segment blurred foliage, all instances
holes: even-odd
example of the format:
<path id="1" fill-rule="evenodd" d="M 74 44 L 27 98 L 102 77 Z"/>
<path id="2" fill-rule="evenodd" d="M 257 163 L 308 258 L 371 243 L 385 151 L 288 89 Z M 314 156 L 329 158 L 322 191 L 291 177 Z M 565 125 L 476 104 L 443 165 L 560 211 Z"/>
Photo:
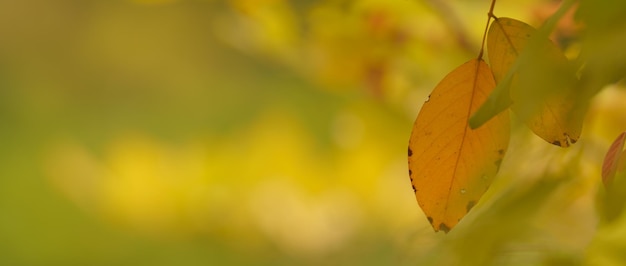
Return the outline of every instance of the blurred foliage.
<path id="1" fill-rule="evenodd" d="M 575 17 L 586 23 L 580 36 L 567 35 L 566 54 L 579 54 L 584 63 L 585 98 L 591 101 L 580 142 L 566 150 L 546 144 L 516 122 L 511 145 L 495 183 L 470 214 L 448 235 L 433 233 L 415 201 L 406 171 L 406 147 L 412 121 L 428 93 L 448 70 L 476 55 L 486 18 L 488 3 L 483 1 L 285 0 L 58 0 L 0 1 L 0 224 L 0 265 L 224 265 L 433 264 L 559 265 L 583 263 L 617 266 L 624 263 L 626 223 L 622 214 L 609 224 L 599 223 L 595 207 L 601 186 L 600 165 L 607 148 L 626 123 L 626 92 L 618 85 L 608 85 L 623 78 L 624 8 L 619 2 L 583 0 Z M 495 13 L 540 25 L 553 1 L 498 2 Z"/>

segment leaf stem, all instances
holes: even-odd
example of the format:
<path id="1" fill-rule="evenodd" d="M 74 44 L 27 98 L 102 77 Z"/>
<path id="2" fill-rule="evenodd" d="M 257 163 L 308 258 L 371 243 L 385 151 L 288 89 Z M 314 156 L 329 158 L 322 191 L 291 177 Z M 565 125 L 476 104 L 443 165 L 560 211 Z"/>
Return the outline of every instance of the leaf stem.
<path id="1" fill-rule="evenodd" d="M 484 51 L 484 47 L 487 34 L 490 23 L 491 18 L 497 19 L 493 13 L 494 8 L 495 6 L 496 0 L 492 0 L 488 14 L 487 12 L 488 17 L 482 40 L 481 47 L 478 57 L 478 60 L 482 60 L 482 58 Z"/>

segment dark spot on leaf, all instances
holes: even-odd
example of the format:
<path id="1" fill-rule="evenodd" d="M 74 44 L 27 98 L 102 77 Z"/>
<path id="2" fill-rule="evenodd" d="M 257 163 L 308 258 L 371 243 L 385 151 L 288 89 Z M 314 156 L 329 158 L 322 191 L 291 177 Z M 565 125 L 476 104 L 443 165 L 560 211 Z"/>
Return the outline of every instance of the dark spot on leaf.
<path id="1" fill-rule="evenodd" d="M 442 222 L 439 226 L 440 230 L 442 230 L 446 233 L 448 233 L 450 230 L 450 228 L 446 225 L 443 223 Z"/>
<path id="2" fill-rule="evenodd" d="M 412 151 L 409 146 L 408 151 L 408 155 L 409 157 L 412 156 Z"/>
<path id="3" fill-rule="evenodd" d="M 570 138 L 570 140 L 571 144 L 575 144 L 577 141 L 577 139 L 574 139 Z"/>
<path id="4" fill-rule="evenodd" d="M 498 169 L 499 169 L 500 166 L 502 162 L 502 159 L 500 159 L 496 161 L 495 164 Z"/>
<path id="5" fill-rule="evenodd" d="M 561 145 L 560 141 L 556 140 L 557 141 L 552 142 L 552 144 L 557 146 L 561 146 Z"/>
<path id="6" fill-rule="evenodd" d="M 504 155 L 504 150 L 503 149 L 499 149 L 498 152 L 499 155 L 502 156 Z"/>
<path id="7" fill-rule="evenodd" d="M 427 217 L 428 220 L 431 225 L 433 222 L 433 221 L 432 217 Z"/>
<path id="8" fill-rule="evenodd" d="M 468 212 L 475 206 L 476 202 L 474 201 L 469 201 L 466 207 L 467 212 Z"/>
<path id="9" fill-rule="evenodd" d="M 412 173 L 411 169 L 409 169 L 409 170 L 409 174 L 411 177 Z"/>

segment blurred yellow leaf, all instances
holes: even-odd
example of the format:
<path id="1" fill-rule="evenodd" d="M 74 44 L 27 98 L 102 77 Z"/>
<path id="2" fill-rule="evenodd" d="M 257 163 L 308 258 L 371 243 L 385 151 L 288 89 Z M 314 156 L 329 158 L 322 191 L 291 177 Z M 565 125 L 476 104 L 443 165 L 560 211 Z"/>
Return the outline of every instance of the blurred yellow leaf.
<path id="1" fill-rule="evenodd" d="M 428 218 L 435 231 L 443 230 L 447 232 L 454 227 L 479 200 L 491 183 L 498 170 L 501 161 L 507 149 L 510 133 L 508 112 L 502 112 L 478 129 L 470 129 L 468 123 L 469 118 L 484 102 L 495 86 L 495 82 L 487 64 L 481 59 L 473 59 L 449 73 L 434 89 L 429 99 L 423 106 L 414 124 L 408 148 L 409 173 L 418 203 Z"/>
<path id="2" fill-rule="evenodd" d="M 617 82 L 625 77 L 626 69 L 626 55 L 623 51 L 626 41 L 626 27 L 624 27 L 624 18 L 626 18 L 626 2 L 622 1 L 580 1 L 580 7 L 577 13 L 577 19 L 585 25 L 585 35 L 581 42 L 580 58 L 585 62 L 585 66 L 581 74 L 581 80 L 584 85 L 584 91 L 589 95 L 594 95 L 607 85 Z"/>
<path id="3" fill-rule="evenodd" d="M 534 133 L 548 142 L 561 147 L 566 147 L 576 142 L 580 136 L 582 125 L 582 117 L 577 109 L 575 93 L 572 89 L 576 80 L 573 72 L 566 57 L 549 39 L 540 37 L 530 40 L 536 34 L 537 30 L 525 23 L 511 18 L 498 18 L 491 23 L 487 39 L 488 55 L 496 83 L 510 83 L 510 96 L 513 111 L 522 118 Z M 524 49 L 532 49 L 532 53 L 527 55 L 518 66 L 510 80 L 505 77 Z"/>

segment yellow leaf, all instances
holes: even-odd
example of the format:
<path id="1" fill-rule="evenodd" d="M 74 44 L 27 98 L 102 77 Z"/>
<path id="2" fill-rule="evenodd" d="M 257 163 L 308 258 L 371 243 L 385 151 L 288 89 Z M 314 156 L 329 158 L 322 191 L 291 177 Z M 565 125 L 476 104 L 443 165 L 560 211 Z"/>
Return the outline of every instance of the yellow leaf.
<path id="1" fill-rule="evenodd" d="M 510 97 L 513 104 L 511 108 L 528 126 L 536 135 L 557 146 L 566 147 L 576 142 L 580 136 L 582 125 L 582 108 L 577 105 L 577 98 L 573 89 L 576 81 L 574 68 L 563 54 L 547 37 L 539 36 L 532 38 L 538 31 L 524 22 L 508 18 L 498 18 L 491 24 L 487 39 L 488 56 L 496 83 L 507 82 L 506 75 L 518 60 L 520 60 L 510 83 Z M 518 59 L 524 49 L 530 49 L 529 53 Z"/>
<path id="2" fill-rule="evenodd" d="M 508 146 L 510 131 L 508 110 L 500 113 L 481 127 L 472 130 L 468 124 L 468 119 L 484 102 L 495 86 L 494 78 L 486 63 L 481 59 L 473 59 L 452 71 L 437 85 L 423 106 L 415 121 L 409 143 L 408 153 L 409 173 L 418 202 L 435 231 L 443 230 L 447 232 L 454 227 L 479 200 L 492 182 Z"/>

